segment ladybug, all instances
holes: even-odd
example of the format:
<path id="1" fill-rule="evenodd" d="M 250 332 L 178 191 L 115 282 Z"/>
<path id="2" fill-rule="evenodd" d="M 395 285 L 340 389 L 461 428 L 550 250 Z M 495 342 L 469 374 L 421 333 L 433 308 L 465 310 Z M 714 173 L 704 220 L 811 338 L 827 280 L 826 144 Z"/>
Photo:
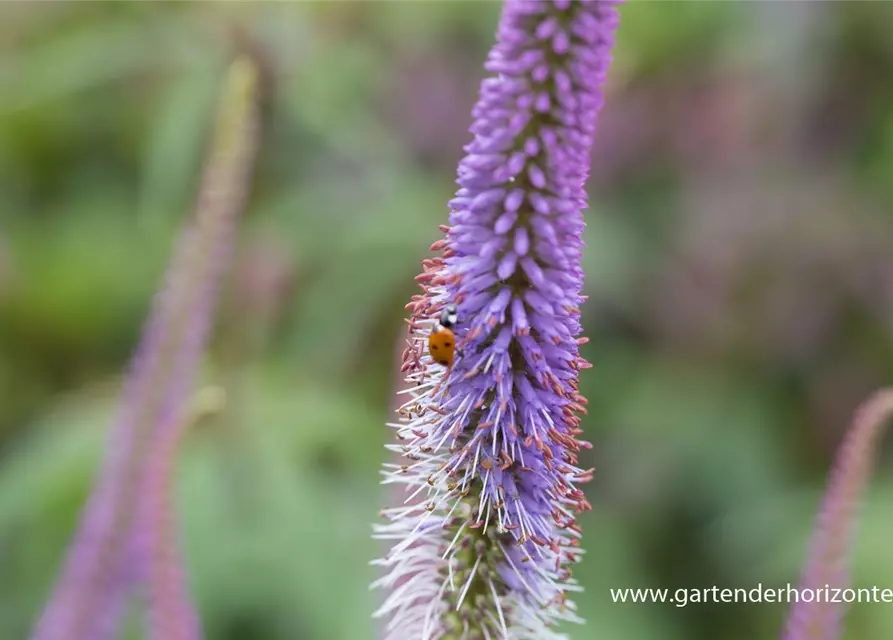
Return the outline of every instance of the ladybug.
<path id="1" fill-rule="evenodd" d="M 456 305 L 448 305 L 443 310 L 438 321 L 433 328 L 428 337 L 429 352 L 433 360 L 442 366 L 451 367 L 453 363 L 455 351 L 455 335 L 453 329 L 458 320 Z"/>

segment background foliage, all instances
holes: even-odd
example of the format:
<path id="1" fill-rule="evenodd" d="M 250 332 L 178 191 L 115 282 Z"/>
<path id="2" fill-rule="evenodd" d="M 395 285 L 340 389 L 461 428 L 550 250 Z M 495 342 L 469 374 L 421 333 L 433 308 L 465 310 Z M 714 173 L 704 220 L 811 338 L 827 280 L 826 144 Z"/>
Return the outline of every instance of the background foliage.
<path id="1" fill-rule="evenodd" d="M 495 2 L 344 3 L 1 3 L 0 12 L 0 638 L 23 638 L 45 598 L 97 464 L 121 377 L 179 226 L 191 207 L 207 132 L 225 63 L 246 42 L 264 62 L 266 92 L 262 148 L 240 250 L 204 380 L 226 391 L 226 411 L 198 425 L 186 443 L 179 483 L 187 557 L 208 637 L 214 640 L 351 639 L 373 637 L 370 559 L 380 551 L 368 537 L 378 506 L 391 499 L 374 481 L 381 461 L 403 315 L 420 259 L 445 219 L 455 171 L 499 9 Z M 591 410 L 584 425 L 595 446 L 584 466 L 598 466 L 584 523 L 588 553 L 577 574 L 587 589 L 579 600 L 588 625 L 569 630 L 574 638 L 745 639 L 778 637 L 784 605 L 612 605 L 609 587 L 779 587 L 796 580 L 831 456 L 854 406 L 893 375 L 893 83 L 890 3 L 652 2 L 626 5 L 594 160 L 586 241 L 588 357 L 596 366 L 582 377 Z M 893 474 L 882 469 L 866 504 L 856 556 L 855 586 L 893 587 L 893 556 L 889 551 Z M 848 638 L 881 638 L 893 634 L 893 608 L 857 604 L 850 613 Z"/>

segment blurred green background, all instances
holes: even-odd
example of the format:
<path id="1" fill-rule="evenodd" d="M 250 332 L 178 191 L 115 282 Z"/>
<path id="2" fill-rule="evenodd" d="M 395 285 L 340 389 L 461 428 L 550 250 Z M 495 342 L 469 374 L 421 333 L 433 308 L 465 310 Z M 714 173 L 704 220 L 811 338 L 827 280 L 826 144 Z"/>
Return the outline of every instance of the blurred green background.
<path id="1" fill-rule="evenodd" d="M 416 290 L 412 281 L 445 213 L 499 7 L 496 2 L 166 3 L 0 3 L 0 639 L 23 639 L 49 590 L 99 459 L 118 389 L 177 230 L 191 208 L 225 63 L 246 43 L 264 64 L 263 143 L 239 247 L 202 383 L 226 390 L 227 410 L 191 431 L 180 462 L 179 497 L 188 565 L 210 640 L 358 639 L 374 637 L 371 559 L 382 551 L 370 538 L 370 524 L 390 497 L 377 485 L 402 333 L 403 305 Z M 893 52 L 891 3 L 635 2 L 625 7 L 593 162 L 586 243 L 588 357 L 595 365 L 581 380 L 591 408 L 584 425 L 595 446 L 584 466 L 597 466 L 584 525 L 587 554 L 576 574 L 587 589 L 578 599 L 588 625 L 567 629 L 573 638 L 748 640 L 779 637 L 785 604 L 612 604 L 608 588 L 750 587 L 796 582 L 830 461 L 855 404 L 893 375 Z M 881 467 L 865 505 L 855 557 L 855 587 L 893 587 L 892 472 Z M 893 605 L 856 604 L 848 617 L 848 639 L 893 636 Z"/>

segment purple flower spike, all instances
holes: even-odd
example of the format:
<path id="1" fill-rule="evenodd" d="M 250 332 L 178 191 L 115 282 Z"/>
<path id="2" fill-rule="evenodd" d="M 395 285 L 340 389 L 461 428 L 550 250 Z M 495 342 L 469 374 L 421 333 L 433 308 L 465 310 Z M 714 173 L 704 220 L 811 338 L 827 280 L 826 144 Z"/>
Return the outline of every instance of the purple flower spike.
<path id="1" fill-rule="evenodd" d="M 196 613 L 188 587 L 177 539 L 175 511 L 172 497 L 178 450 L 185 431 L 206 417 L 220 411 L 224 398 L 220 389 L 210 387 L 195 396 L 192 409 L 188 415 L 170 424 L 160 425 L 158 437 L 155 443 L 152 458 L 148 460 L 141 500 L 143 525 L 137 533 L 138 557 L 144 561 L 148 587 L 148 639 L 153 640 L 200 640 L 202 636 L 200 621 Z"/>
<path id="2" fill-rule="evenodd" d="M 170 451 L 168 430 L 177 428 L 183 418 L 213 318 L 220 283 L 229 261 L 251 169 L 256 138 L 256 76 L 253 63 L 241 59 L 232 66 L 210 157 L 199 196 L 196 215 L 182 234 L 164 283 L 156 297 L 120 401 L 103 468 L 86 505 L 60 577 L 32 636 L 32 640 L 104 640 L 115 637 L 122 609 L 134 586 L 147 578 L 142 525 L 153 526 L 154 520 L 142 521 L 146 487 L 165 482 L 152 474 L 168 472 L 158 459 Z M 186 629 L 193 618 L 189 601 L 182 601 Z"/>
<path id="3" fill-rule="evenodd" d="M 847 589 L 850 582 L 849 554 L 852 547 L 856 527 L 859 502 L 868 484 L 880 440 L 887 422 L 893 415 L 893 390 L 888 389 L 876 393 L 861 405 L 837 454 L 821 509 L 818 516 L 805 570 L 799 588 L 824 591 L 827 584 L 832 589 Z M 817 596 L 808 602 L 801 599 L 792 606 L 784 636 L 784 640 L 837 640 L 842 637 L 842 621 L 846 606 Z"/>
<path id="4" fill-rule="evenodd" d="M 495 75 L 483 81 L 467 154 L 461 163 L 446 238 L 431 245 L 444 256 L 427 260 L 418 279 L 424 291 L 411 302 L 410 337 L 403 359 L 411 394 L 394 426 L 401 444 L 388 447 L 406 457 L 406 463 L 386 465 L 385 483 L 403 483 L 409 494 L 403 506 L 383 511 L 388 523 L 376 527 L 376 537 L 394 541 L 387 557 L 376 561 L 387 573 L 374 584 L 390 591 L 377 615 L 385 617 L 386 640 L 431 640 L 440 638 L 553 640 L 564 637 L 553 626 L 560 621 L 579 621 L 567 592 L 579 590 L 569 569 L 581 556 L 575 513 L 590 508 L 578 486 L 592 475 L 577 466 L 577 452 L 590 445 L 577 439 L 585 401 L 578 393 L 578 372 L 590 365 L 579 356 L 582 273 L 581 265 L 585 176 L 618 16 L 614 2 L 509 2 L 505 3 L 496 44 L 485 67 Z M 445 371 L 427 355 L 426 336 L 443 306 L 458 304 L 457 349 L 454 365 Z"/>

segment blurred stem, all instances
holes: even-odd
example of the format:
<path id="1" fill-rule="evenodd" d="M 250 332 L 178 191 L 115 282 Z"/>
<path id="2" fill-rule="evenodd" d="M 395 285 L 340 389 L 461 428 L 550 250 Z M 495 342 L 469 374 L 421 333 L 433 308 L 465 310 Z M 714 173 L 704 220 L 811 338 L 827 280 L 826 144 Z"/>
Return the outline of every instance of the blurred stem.
<path id="1" fill-rule="evenodd" d="M 121 609 L 135 582 L 144 578 L 144 558 L 130 556 L 137 549 L 134 540 L 147 462 L 157 455 L 153 447 L 170 436 L 167 432 L 178 427 L 186 408 L 215 312 L 221 280 L 231 258 L 238 220 L 249 184 L 257 137 L 256 70 L 248 58 L 240 58 L 231 66 L 197 202 L 195 217 L 183 232 L 145 328 L 123 392 L 101 475 L 88 501 L 62 575 L 34 633 L 33 640 L 102 640 L 115 636 Z"/>
<path id="2" fill-rule="evenodd" d="M 824 589 L 826 585 L 838 589 L 846 588 L 850 582 L 849 558 L 856 529 L 859 502 L 867 487 L 874 464 L 879 442 L 893 413 L 893 389 L 885 389 L 875 393 L 858 408 L 834 462 L 825 496 L 816 522 L 806 566 L 800 584 L 800 589 Z M 793 605 L 789 615 L 785 636 L 785 640 L 836 640 L 841 636 L 844 605 L 815 598 L 809 602 L 801 600 Z"/>
<path id="3" fill-rule="evenodd" d="M 220 265 L 209 261 L 209 276 L 217 275 L 213 297 L 217 297 L 222 271 L 231 259 L 235 228 L 231 223 L 239 213 L 248 185 L 257 136 L 257 70 L 247 57 L 241 57 L 230 67 L 208 165 L 199 195 L 196 224 L 207 231 L 200 236 L 209 237 L 208 256 L 220 258 Z M 150 637 L 160 640 L 194 640 L 201 637 L 199 618 L 193 607 L 177 547 L 173 510 L 168 492 L 181 433 L 189 424 L 198 421 L 209 407 L 216 413 L 220 407 L 219 403 L 199 403 L 205 396 L 198 394 L 190 416 L 178 418 L 174 416 L 169 424 L 159 424 L 154 450 L 146 476 L 145 490 L 149 516 L 145 522 L 150 543 L 146 557 L 150 599 L 149 623 Z M 214 249 L 221 246 L 228 248 L 225 256 L 214 256 Z M 214 305 L 209 300 L 208 309 Z"/>
<path id="4" fill-rule="evenodd" d="M 149 586 L 148 637 L 152 640 L 196 640 L 201 637 L 201 626 L 190 595 L 178 542 L 175 500 L 173 496 L 177 456 L 185 433 L 203 420 L 222 411 L 226 398 L 223 390 L 217 387 L 207 387 L 196 394 L 187 417 L 162 430 L 154 449 L 154 454 L 149 461 L 142 498 L 145 510 L 147 578 Z"/>

